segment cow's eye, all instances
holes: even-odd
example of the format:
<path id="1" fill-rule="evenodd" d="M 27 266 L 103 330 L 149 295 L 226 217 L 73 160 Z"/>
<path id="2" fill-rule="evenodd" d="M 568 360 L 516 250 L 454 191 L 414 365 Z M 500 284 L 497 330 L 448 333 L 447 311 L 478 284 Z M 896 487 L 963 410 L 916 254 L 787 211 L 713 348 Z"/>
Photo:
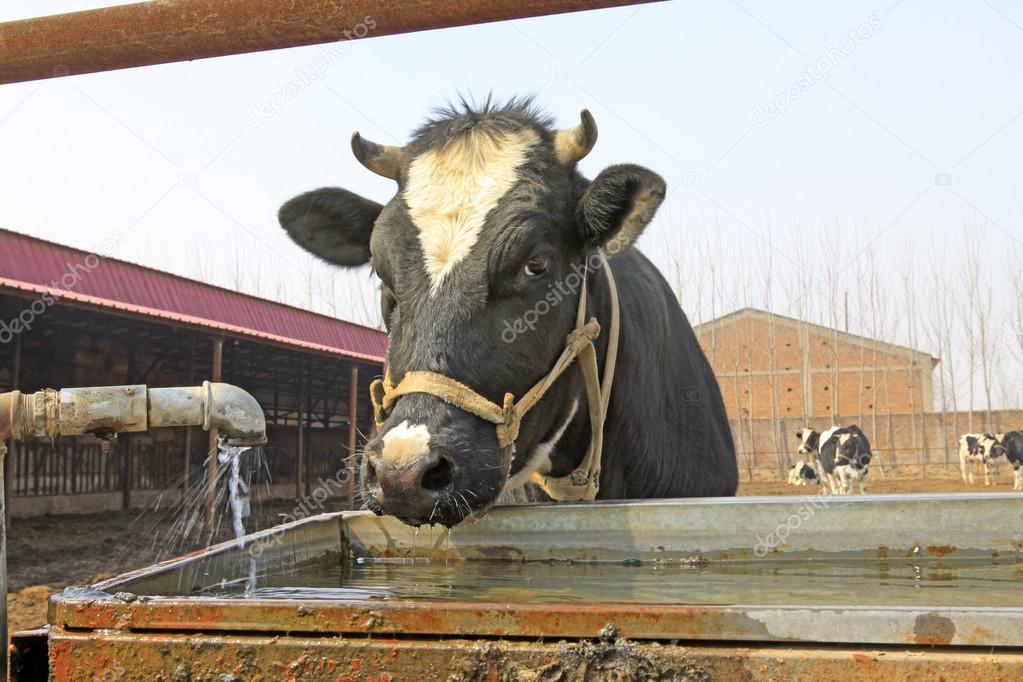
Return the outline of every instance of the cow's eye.
<path id="1" fill-rule="evenodd" d="M 526 263 L 523 269 L 524 274 L 528 277 L 538 277 L 547 273 L 549 266 L 549 257 L 545 255 L 533 255 Z"/>

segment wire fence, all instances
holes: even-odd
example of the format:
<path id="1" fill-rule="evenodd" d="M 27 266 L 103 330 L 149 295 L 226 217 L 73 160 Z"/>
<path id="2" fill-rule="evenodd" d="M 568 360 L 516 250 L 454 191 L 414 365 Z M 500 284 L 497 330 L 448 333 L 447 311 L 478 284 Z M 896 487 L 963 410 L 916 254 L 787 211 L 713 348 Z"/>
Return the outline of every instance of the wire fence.
<path id="1" fill-rule="evenodd" d="M 56 441 L 17 443 L 10 449 L 6 473 L 10 494 L 17 496 L 67 495 L 124 492 L 126 479 L 129 491 L 166 490 L 182 487 L 186 481 L 193 487 L 205 478 L 207 455 L 205 444 L 192 448 L 187 475 L 184 449 L 179 443 L 118 445 L 111 452 L 104 452 L 99 444 Z M 294 452 L 269 448 L 263 448 L 252 473 L 252 484 L 287 484 L 296 482 L 298 475 L 298 462 Z M 308 454 L 305 475 L 313 481 L 335 477 L 344 465 L 343 453 L 338 450 L 312 449 Z"/>

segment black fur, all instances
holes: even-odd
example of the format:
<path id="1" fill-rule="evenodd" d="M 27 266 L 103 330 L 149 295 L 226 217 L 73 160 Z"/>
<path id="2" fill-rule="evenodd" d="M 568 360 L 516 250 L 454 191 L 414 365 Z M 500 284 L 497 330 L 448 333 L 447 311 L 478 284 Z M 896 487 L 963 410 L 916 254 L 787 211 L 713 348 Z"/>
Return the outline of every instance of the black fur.
<path id="1" fill-rule="evenodd" d="M 1000 443 L 1004 448 L 1005 455 L 1010 465 L 1017 470 L 1023 467 L 1023 431 L 1013 431 L 1005 433 Z"/>

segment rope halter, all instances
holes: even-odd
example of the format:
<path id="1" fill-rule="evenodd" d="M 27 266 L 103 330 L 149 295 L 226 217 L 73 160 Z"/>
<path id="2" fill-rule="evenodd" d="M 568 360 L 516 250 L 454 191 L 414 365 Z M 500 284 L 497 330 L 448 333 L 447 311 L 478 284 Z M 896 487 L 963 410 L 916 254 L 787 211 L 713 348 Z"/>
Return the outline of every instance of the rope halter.
<path id="1" fill-rule="evenodd" d="M 412 393 L 426 393 L 494 425 L 505 469 L 509 468 L 514 454 L 522 419 L 542 398 L 553 384 L 577 358 L 585 381 L 591 428 L 591 438 L 586 454 L 578 466 L 567 476 L 553 477 L 538 473 L 533 475 L 533 481 L 555 500 L 577 501 L 594 499 L 598 493 L 603 441 L 603 427 L 607 412 L 617 355 L 619 331 L 619 305 L 616 285 L 604 253 L 600 251 L 600 264 L 606 272 L 611 308 L 607 353 L 602 382 L 598 374 L 595 342 L 602 328 L 593 316 L 586 322 L 586 311 L 588 268 L 583 274 L 575 326 L 566 337 L 565 347 L 551 370 L 517 401 L 511 392 L 506 392 L 502 404 L 492 402 L 465 384 L 442 374 L 424 370 L 413 370 L 405 373 L 401 381 L 395 386 L 388 366 L 383 377 L 373 381 L 369 389 L 377 430 L 382 431 L 384 423 L 399 398 Z"/>

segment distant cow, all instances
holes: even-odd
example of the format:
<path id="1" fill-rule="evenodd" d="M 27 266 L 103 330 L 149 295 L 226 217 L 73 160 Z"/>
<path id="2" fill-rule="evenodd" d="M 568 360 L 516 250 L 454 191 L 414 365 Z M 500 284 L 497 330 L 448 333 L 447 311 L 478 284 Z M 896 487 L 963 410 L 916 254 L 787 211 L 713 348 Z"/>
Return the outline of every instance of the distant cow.
<path id="1" fill-rule="evenodd" d="M 812 485 L 816 486 L 820 484 L 820 478 L 816 469 L 811 463 L 801 460 L 796 462 L 790 470 L 788 476 L 788 484 L 799 486 Z"/>
<path id="2" fill-rule="evenodd" d="M 1014 470 L 1014 483 L 1013 490 L 1018 491 L 1023 491 L 1023 431 L 1014 431 L 1001 434 L 997 434 L 994 439 L 1003 449 L 1007 460 L 1009 464 Z"/>
<path id="3" fill-rule="evenodd" d="M 872 456 L 869 440 L 858 426 L 851 425 L 847 427 L 833 427 L 821 434 L 807 427 L 795 433 L 800 440 L 799 454 L 815 454 L 819 463 L 822 477 L 831 493 L 836 494 L 849 494 L 853 481 L 859 481 L 860 494 L 865 494 L 869 472 L 869 466 Z"/>
<path id="4" fill-rule="evenodd" d="M 1005 454 L 1005 448 L 994 435 L 987 433 L 982 434 L 964 434 L 959 437 L 959 455 L 962 480 L 970 484 L 974 484 L 974 470 L 977 465 L 982 465 L 984 470 L 985 486 L 990 486 L 997 475 L 997 459 Z"/>

